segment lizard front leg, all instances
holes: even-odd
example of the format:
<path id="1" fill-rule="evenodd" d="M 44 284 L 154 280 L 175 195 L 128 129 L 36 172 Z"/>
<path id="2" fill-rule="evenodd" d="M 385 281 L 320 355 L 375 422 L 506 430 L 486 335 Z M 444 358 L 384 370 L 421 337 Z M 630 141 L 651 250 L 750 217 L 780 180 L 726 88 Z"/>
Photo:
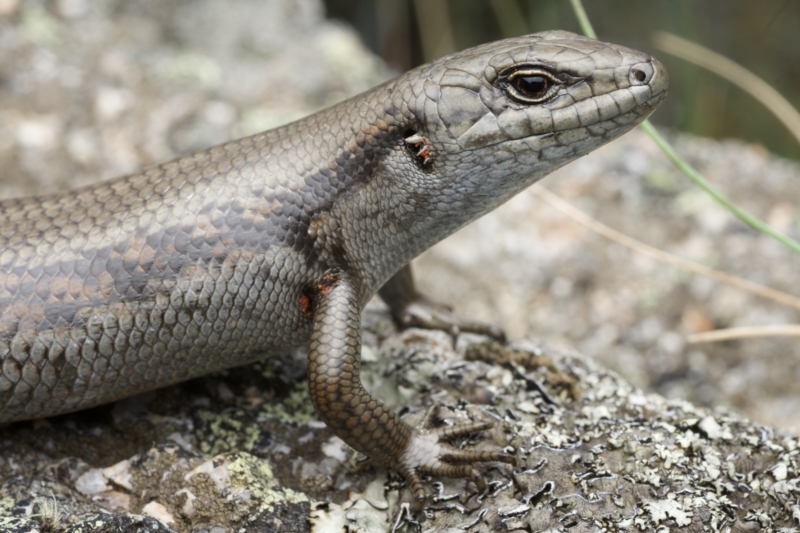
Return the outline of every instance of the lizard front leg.
<path id="1" fill-rule="evenodd" d="M 459 450 L 441 441 L 492 427 L 492 422 L 472 422 L 458 426 L 435 429 L 413 428 L 365 390 L 360 379 L 360 355 L 361 347 L 360 308 L 350 280 L 344 272 L 338 269 L 329 270 L 315 288 L 314 303 L 314 322 L 309 351 L 309 384 L 311 398 L 317 412 L 334 433 L 355 449 L 400 472 L 410 484 L 418 508 L 426 497 L 419 475 L 426 474 L 450 477 L 470 477 L 481 490 L 486 485 L 473 465 L 480 462 L 514 462 L 514 457 L 501 451 L 479 451 Z"/>

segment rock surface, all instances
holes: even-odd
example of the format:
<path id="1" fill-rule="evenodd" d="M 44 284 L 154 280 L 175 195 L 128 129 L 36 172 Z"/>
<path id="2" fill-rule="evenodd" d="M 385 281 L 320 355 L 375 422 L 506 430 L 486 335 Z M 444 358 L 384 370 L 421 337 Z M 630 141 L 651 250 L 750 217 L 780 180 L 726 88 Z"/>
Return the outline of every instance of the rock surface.
<path id="1" fill-rule="evenodd" d="M 416 263 L 421 289 L 432 299 L 450 303 L 461 313 L 501 323 L 513 339 L 535 337 L 555 346 L 592 356 L 637 386 L 705 406 L 724 405 L 740 409 L 757 422 L 800 431 L 800 342 L 797 337 L 771 337 L 706 344 L 687 344 L 686 335 L 718 328 L 800 323 L 800 311 L 659 262 L 611 242 L 577 224 L 529 190 L 424 254 Z M 547 177 L 541 184 L 608 226 L 659 249 L 784 292 L 800 296 L 797 283 L 800 257 L 771 239 L 757 234 L 717 206 L 671 166 L 657 147 L 641 132 L 635 131 Z M 800 241 L 800 165 L 776 157 L 755 146 L 736 141 L 718 141 L 681 136 L 673 137 L 677 150 L 739 205 Z"/>
<path id="2" fill-rule="evenodd" d="M 39 524 L 57 508 L 61 523 L 88 528 L 104 510 L 122 522 L 146 519 L 126 514 L 144 515 L 175 531 L 360 531 L 415 530 L 419 524 L 426 531 L 656 531 L 659 527 L 695 531 L 787 531 L 797 523 L 800 486 L 798 438 L 751 423 L 726 410 L 709 411 L 686 402 L 644 393 L 585 357 L 557 352 L 538 344 L 520 343 L 505 348 L 476 336 L 461 336 L 456 343 L 445 333 L 416 330 L 397 333 L 385 309 L 376 302 L 365 311 L 364 381 L 412 424 L 422 418 L 428 406 L 438 403 L 440 425 L 471 419 L 496 421 L 495 429 L 462 444 L 469 446 L 514 448 L 519 463 L 515 469 L 500 463 L 485 469 L 489 490 L 481 495 L 468 480 L 438 480 L 428 486 L 431 496 L 422 515 L 409 512 L 410 493 L 398 476 L 361 460 L 313 416 L 301 366 L 296 359 L 275 360 L 206 377 L 117 404 L 42 421 L 13 424 L 0 437 L 0 517 L 0 531 L 24 531 L 22 524 Z"/>
<path id="3" fill-rule="evenodd" d="M 189 151 L 276 126 L 373 86 L 391 74 L 364 49 L 351 29 L 326 21 L 319 0 L 257 1 L 59 0 L 46 4 L 8 0 L 0 8 L 0 197 L 56 191 L 129 172 Z M 426 253 L 416 263 L 420 285 L 431 298 L 451 304 L 461 313 L 501 323 L 513 339 L 541 338 L 555 346 L 595 357 L 637 386 L 706 406 L 723 405 L 736 407 L 758 422 L 800 431 L 800 343 L 790 338 L 770 338 L 703 345 L 687 345 L 685 335 L 718 327 L 799 323 L 800 312 L 661 264 L 609 242 L 576 225 L 529 191 Z M 634 133 L 546 178 L 542 183 L 606 224 L 656 247 L 778 289 L 795 292 L 800 258 L 724 213 L 673 169 L 652 143 L 639 132 Z M 677 137 L 678 150 L 735 200 L 779 229 L 800 240 L 800 167 L 749 144 Z"/>

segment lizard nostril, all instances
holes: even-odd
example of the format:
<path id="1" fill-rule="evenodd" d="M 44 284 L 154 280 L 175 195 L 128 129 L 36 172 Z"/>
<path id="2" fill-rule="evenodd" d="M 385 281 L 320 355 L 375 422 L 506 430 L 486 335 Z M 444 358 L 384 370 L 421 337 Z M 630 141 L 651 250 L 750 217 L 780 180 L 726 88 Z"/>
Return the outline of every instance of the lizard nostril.
<path id="1" fill-rule="evenodd" d="M 632 66 L 629 75 L 629 80 L 632 85 L 643 85 L 649 82 L 652 78 L 655 71 L 653 65 L 649 62 L 645 63 L 640 63 Z"/>

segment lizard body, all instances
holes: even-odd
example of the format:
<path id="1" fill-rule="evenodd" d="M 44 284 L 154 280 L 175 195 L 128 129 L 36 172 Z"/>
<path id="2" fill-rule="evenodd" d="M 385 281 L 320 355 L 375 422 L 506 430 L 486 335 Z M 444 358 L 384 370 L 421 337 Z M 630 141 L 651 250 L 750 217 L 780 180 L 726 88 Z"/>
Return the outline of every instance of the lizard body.
<path id="1" fill-rule="evenodd" d="M 363 389 L 359 378 L 360 310 L 378 290 L 396 318 L 407 323 L 458 326 L 434 311 L 411 316 L 419 302 L 407 263 L 422 251 L 503 202 L 553 170 L 624 133 L 647 117 L 666 95 L 667 75 L 662 65 L 646 54 L 565 32 L 554 31 L 491 43 L 438 59 L 342 103 L 280 128 L 204 150 L 135 174 L 60 194 L 0 201 L 0 423 L 54 415 L 88 407 L 308 345 L 310 396 L 320 416 L 346 443 L 405 474 L 418 500 L 424 496 L 418 473 L 479 477 L 471 463 L 512 459 L 503 453 L 453 450 L 439 440 L 489 426 L 480 422 L 433 432 L 411 428 Z M 461 328 L 499 335 L 496 330 L 476 323 L 462 323 Z"/>

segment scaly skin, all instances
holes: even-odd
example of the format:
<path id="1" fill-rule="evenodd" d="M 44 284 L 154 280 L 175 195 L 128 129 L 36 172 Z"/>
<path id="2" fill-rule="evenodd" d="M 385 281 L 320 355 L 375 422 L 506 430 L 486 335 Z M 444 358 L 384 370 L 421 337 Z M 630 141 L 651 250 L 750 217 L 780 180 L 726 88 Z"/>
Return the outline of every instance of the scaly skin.
<path id="1" fill-rule="evenodd" d="M 479 477 L 470 463 L 512 459 L 501 453 L 457 451 L 438 440 L 489 427 L 483 421 L 436 432 L 409 427 L 362 388 L 359 376 L 360 310 L 379 288 L 398 319 L 410 323 L 459 326 L 440 311 L 421 312 L 406 265 L 413 257 L 557 168 L 624 133 L 651 113 L 666 94 L 667 76 L 662 65 L 644 53 L 563 32 L 549 32 L 492 43 L 441 58 L 360 95 L 292 124 L 192 154 L 137 174 L 56 195 L 0 201 L 0 423 L 49 416 L 81 409 L 310 344 L 309 374 L 313 405 L 335 433 L 355 448 L 404 473 L 419 500 L 424 496 L 418 473 Z M 467 329 L 498 333 L 472 322 Z"/>

